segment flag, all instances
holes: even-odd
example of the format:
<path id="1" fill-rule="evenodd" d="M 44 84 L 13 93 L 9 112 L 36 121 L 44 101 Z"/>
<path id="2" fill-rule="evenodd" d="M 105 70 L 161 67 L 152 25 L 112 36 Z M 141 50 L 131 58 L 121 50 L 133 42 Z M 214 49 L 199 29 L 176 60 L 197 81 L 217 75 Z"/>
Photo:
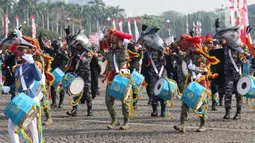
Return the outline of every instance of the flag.
<path id="1" fill-rule="evenodd" d="M 119 17 L 119 28 L 120 32 L 123 32 L 123 28 L 122 23 L 123 25 L 122 18 L 123 17 Z"/>
<path id="2" fill-rule="evenodd" d="M 229 0 L 230 4 L 230 8 L 229 6 L 230 10 L 230 17 L 231 25 L 234 26 L 235 26 L 236 22 L 235 24 L 235 10 L 234 12 L 235 8 L 235 0 Z"/>
<path id="3" fill-rule="evenodd" d="M 234 10 L 235 6 L 235 0 L 229 0 L 230 4 L 230 7 L 229 8 Z"/>
<path id="4" fill-rule="evenodd" d="M 196 25 L 193 21 L 193 31 L 196 32 Z"/>
<path id="5" fill-rule="evenodd" d="M 19 18 L 17 14 L 16 15 L 16 25 L 18 28 L 19 24 Z"/>
<path id="6" fill-rule="evenodd" d="M 186 26 L 186 34 L 189 34 L 189 25 L 187 21 Z"/>
<path id="7" fill-rule="evenodd" d="M 8 35 L 8 26 L 9 22 L 8 15 L 6 12 L 5 17 L 5 35 L 6 39 Z"/>
<path id="8" fill-rule="evenodd" d="M 139 22 L 137 18 L 134 18 L 134 20 L 135 32 L 136 42 L 138 40 L 140 36 L 139 31 L 137 26 L 137 22 L 138 24 Z"/>
<path id="9" fill-rule="evenodd" d="M 128 31 L 130 35 L 132 35 L 131 26 L 131 20 L 132 19 L 128 18 Z"/>
<path id="10" fill-rule="evenodd" d="M 32 17 L 32 37 L 35 38 L 36 38 L 36 29 L 35 18 L 37 17 L 33 16 Z"/>
<path id="11" fill-rule="evenodd" d="M 112 17 L 112 21 L 113 29 L 116 29 L 115 17 Z"/>

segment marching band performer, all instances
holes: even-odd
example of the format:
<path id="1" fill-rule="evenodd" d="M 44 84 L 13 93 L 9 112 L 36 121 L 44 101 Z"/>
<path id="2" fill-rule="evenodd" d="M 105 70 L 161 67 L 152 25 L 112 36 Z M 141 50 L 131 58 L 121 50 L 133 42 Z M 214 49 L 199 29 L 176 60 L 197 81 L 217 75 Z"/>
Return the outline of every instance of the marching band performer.
<path id="1" fill-rule="evenodd" d="M 92 47 L 90 46 L 92 46 L 88 39 L 84 34 L 84 30 L 80 30 L 76 35 L 72 35 L 71 36 L 69 27 L 65 29 L 66 33 L 66 37 L 67 43 L 70 49 L 71 49 L 71 53 L 73 58 L 73 62 L 71 62 L 72 67 L 71 71 L 74 72 L 83 79 L 84 83 L 84 87 L 80 104 L 85 104 L 85 100 L 86 101 L 87 107 L 87 116 L 92 116 L 92 103 L 91 84 L 91 69 L 90 64 L 93 58 Z M 67 112 L 67 115 L 74 116 L 78 115 L 77 114 L 78 105 L 74 105 L 72 110 Z M 79 99 L 79 95 L 74 98 L 74 101 Z"/>
<path id="2" fill-rule="evenodd" d="M 108 94 L 110 85 L 112 80 L 113 80 L 115 75 L 118 74 L 116 70 L 116 68 L 120 68 L 120 71 L 126 72 L 127 68 L 128 70 L 128 65 L 129 55 L 127 50 L 127 46 L 129 42 L 132 38 L 132 36 L 130 35 L 119 32 L 113 29 L 109 29 L 105 35 L 102 32 L 100 35 L 100 49 L 102 53 L 102 54 L 108 61 L 108 65 L 107 69 L 108 73 L 107 78 L 108 82 L 107 84 L 105 102 L 109 113 L 111 117 L 112 121 L 107 127 L 108 129 L 112 129 L 120 125 L 119 121 L 116 116 L 116 111 L 114 103 L 116 99 Z M 129 128 L 129 106 L 124 103 L 122 103 L 122 111 L 124 118 L 124 124 L 120 127 L 121 131 Z M 111 51 L 107 52 L 104 52 L 105 48 L 109 49 Z M 114 62 L 114 58 L 115 56 L 116 60 Z M 110 47 L 111 49 L 107 48 Z"/>
<path id="3" fill-rule="evenodd" d="M 241 55 L 244 55 L 244 51 L 241 47 L 241 42 L 239 32 L 238 34 L 239 27 L 231 27 L 231 28 L 220 30 L 214 37 L 214 38 L 219 40 L 224 50 L 224 63 L 225 89 L 225 105 L 224 103 L 225 109 L 225 114 L 223 118 L 224 119 L 230 119 L 230 113 L 232 97 L 232 94 L 235 93 L 236 101 L 236 113 L 234 117 L 232 118 L 235 120 L 241 119 L 241 111 L 242 97 L 238 94 L 236 86 L 241 76 L 241 65 L 244 59 L 243 59 Z"/>
<path id="4" fill-rule="evenodd" d="M 167 113 L 166 110 L 166 106 L 165 101 L 154 95 L 154 87 L 156 84 L 156 83 L 162 74 L 165 74 L 165 68 L 164 68 L 166 63 L 163 48 L 163 40 L 158 36 L 156 32 L 160 29 L 156 28 L 152 28 L 152 29 L 147 32 L 146 32 L 138 39 L 137 43 L 142 43 L 142 44 L 146 49 L 148 52 L 148 56 L 149 64 L 148 68 L 149 80 L 149 85 L 148 83 L 149 89 L 149 93 L 148 91 L 149 96 L 152 100 L 151 99 L 151 104 L 153 111 L 151 114 L 152 117 L 157 117 L 158 115 L 158 111 L 157 106 L 158 108 L 158 102 L 160 102 L 161 106 L 161 117 L 166 117 Z"/>
<path id="5" fill-rule="evenodd" d="M 193 80 L 197 82 L 207 89 L 208 90 L 210 90 L 209 81 L 208 82 L 207 72 L 211 69 L 207 69 L 207 61 L 208 59 L 212 60 L 211 62 L 215 64 L 218 62 L 217 59 L 212 59 L 203 51 L 201 43 L 203 38 L 199 37 L 192 37 L 184 34 L 183 36 L 182 34 L 180 39 L 182 39 L 185 41 L 182 43 L 186 43 L 185 45 L 181 45 L 179 46 L 184 46 L 180 48 L 185 48 L 186 55 L 185 55 L 184 59 L 186 63 L 189 63 L 188 68 L 190 75 L 191 76 L 187 76 L 187 84 Z M 181 132 L 185 132 L 186 131 L 185 124 L 186 124 L 189 111 L 189 106 L 183 102 L 181 108 L 180 121 L 180 125 L 175 125 L 174 128 L 175 129 Z M 198 129 L 196 131 L 201 132 L 205 131 L 205 115 L 201 116 L 199 116 L 200 120 L 200 125 Z M 194 74 L 198 74 L 196 77 L 192 76 L 191 77 L 192 73 Z M 201 110 L 201 107 L 200 109 L 197 110 Z"/>
<path id="6" fill-rule="evenodd" d="M 27 42 L 20 37 L 19 38 L 16 43 L 14 43 L 10 50 L 12 51 L 10 52 L 16 52 L 17 58 L 22 60 L 21 64 L 16 66 L 15 71 L 15 84 L 9 87 L 5 86 L 3 86 L 3 92 L 5 93 L 9 93 L 10 89 L 12 91 L 16 91 L 16 93 L 20 93 L 23 92 L 27 95 L 32 98 L 37 102 L 39 103 L 40 100 L 37 94 L 37 92 L 35 88 L 33 88 L 33 86 L 35 81 L 39 81 L 42 79 L 42 75 L 39 69 L 36 65 L 32 56 L 32 49 L 33 45 Z M 9 119 L 8 122 L 8 132 L 10 136 L 11 143 L 19 143 L 19 137 L 17 133 L 14 132 L 18 129 L 18 126 L 16 125 Z M 32 134 L 33 143 L 39 143 L 39 140 L 37 126 L 37 122 L 36 118 L 31 122 L 30 126 L 30 130 Z"/>
<path id="7" fill-rule="evenodd" d="M 40 47 L 52 57 L 54 58 L 54 59 L 51 65 L 51 71 L 53 71 L 58 67 L 62 69 L 64 72 L 64 66 L 69 58 L 66 54 L 61 52 L 60 50 L 61 48 L 61 44 L 59 40 L 53 40 L 51 44 L 51 45 L 53 48 L 54 49 L 49 48 L 43 43 L 42 39 L 42 35 L 40 35 L 39 38 Z M 52 85 L 51 87 L 51 92 L 52 102 L 51 107 L 57 107 L 56 100 L 57 95 L 56 94 L 56 90 Z M 59 93 L 59 102 L 58 107 L 61 109 L 64 98 L 65 93 L 64 90 L 61 90 Z"/>

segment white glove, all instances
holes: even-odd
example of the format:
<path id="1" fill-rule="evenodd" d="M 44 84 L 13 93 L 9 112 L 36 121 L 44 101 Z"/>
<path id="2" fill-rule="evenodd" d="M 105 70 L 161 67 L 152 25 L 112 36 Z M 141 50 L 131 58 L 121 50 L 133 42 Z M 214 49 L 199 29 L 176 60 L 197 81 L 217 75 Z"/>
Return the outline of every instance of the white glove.
<path id="1" fill-rule="evenodd" d="M 192 71 L 194 71 L 196 68 L 197 67 L 193 64 L 192 63 L 191 59 L 190 61 L 190 65 L 189 63 L 188 68 Z"/>
<path id="2" fill-rule="evenodd" d="M 2 90 L 5 94 L 9 94 L 10 90 L 10 87 L 8 86 L 4 86 L 3 85 Z"/>
<path id="3" fill-rule="evenodd" d="M 26 54 L 21 57 L 29 63 L 29 64 L 33 64 L 34 62 L 34 60 L 31 54 Z"/>
<path id="4" fill-rule="evenodd" d="M 102 41 L 104 37 L 104 35 L 101 31 L 99 34 L 99 40 Z"/>
<path id="5" fill-rule="evenodd" d="M 122 44 L 125 46 L 129 44 L 128 43 L 130 42 L 130 40 L 126 39 L 124 39 Z"/>

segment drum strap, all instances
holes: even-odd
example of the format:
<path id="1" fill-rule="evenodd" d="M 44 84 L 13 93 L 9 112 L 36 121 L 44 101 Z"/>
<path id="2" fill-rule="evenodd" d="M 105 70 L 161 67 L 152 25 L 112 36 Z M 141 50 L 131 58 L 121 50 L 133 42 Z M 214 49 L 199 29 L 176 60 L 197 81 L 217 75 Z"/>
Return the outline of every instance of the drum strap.
<path id="1" fill-rule="evenodd" d="M 19 71 L 20 73 L 21 83 L 23 91 L 27 90 L 28 89 L 25 82 L 23 74 L 23 69 L 21 65 Z M 29 86 L 29 90 L 30 89 L 34 86 L 34 82 Z"/>
<path id="2" fill-rule="evenodd" d="M 232 56 L 231 50 L 229 48 L 228 50 L 229 56 L 232 63 L 237 72 L 239 72 L 240 76 L 242 74 L 241 71 L 242 70 L 239 70 Z"/>
<path id="3" fill-rule="evenodd" d="M 79 59 L 75 67 L 75 71 L 78 69 L 80 61 L 82 60 L 80 59 Z M 85 50 L 80 57 L 83 57 L 85 55 L 86 51 L 87 50 Z"/>
<path id="4" fill-rule="evenodd" d="M 160 71 L 159 73 L 154 62 L 152 59 L 152 57 L 150 53 L 150 58 L 152 66 L 153 66 L 154 70 L 159 77 L 161 77 L 162 74 L 164 69 L 164 66 L 162 66 Z"/>
<path id="5" fill-rule="evenodd" d="M 115 54 L 113 54 L 113 58 L 114 66 L 116 73 L 119 73 L 119 68 L 117 63 Z"/>

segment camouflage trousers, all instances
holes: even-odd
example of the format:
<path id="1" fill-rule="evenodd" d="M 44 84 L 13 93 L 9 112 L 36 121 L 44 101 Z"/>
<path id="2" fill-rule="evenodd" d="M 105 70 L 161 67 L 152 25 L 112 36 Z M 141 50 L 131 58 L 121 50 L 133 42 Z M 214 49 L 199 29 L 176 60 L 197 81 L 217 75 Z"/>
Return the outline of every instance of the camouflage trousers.
<path id="1" fill-rule="evenodd" d="M 184 103 L 183 102 L 181 108 L 180 121 L 182 125 L 185 125 L 187 123 L 188 119 L 189 108 L 188 105 L 187 105 Z M 200 118 L 200 122 L 205 122 L 205 118 L 202 116 L 200 117 L 198 118 Z M 197 110 L 200 111 L 201 111 L 201 109 Z"/>
<path id="2" fill-rule="evenodd" d="M 212 101 L 214 103 L 218 102 L 215 100 L 217 99 L 216 96 L 217 91 L 219 95 L 219 102 L 222 103 L 222 100 L 224 96 L 224 81 L 219 83 L 212 81 L 211 84 L 210 89 L 211 87 Z"/>
<path id="3" fill-rule="evenodd" d="M 236 107 L 241 106 L 242 101 L 242 97 L 237 93 L 237 88 L 236 90 L 237 83 L 240 77 L 240 75 L 234 70 L 227 70 L 225 74 L 225 90 L 224 88 L 225 92 L 225 108 L 231 108 L 231 104 L 233 92 L 235 94 L 236 100 Z"/>
<path id="4" fill-rule="evenodd" d="M 48 119 L 51 117 L 50 110 L 51 110 L 48 98 L 45 98 L 45 96 L 42 100 L 42 102 L 45 102 L 46 106 L 47 107 L 43 109 L 44 112 L 47 120 Z"/>
<path id="5" fill-rule="evenodd" d="M 110 85 L 107 85 L 106 92 L 105 102 L 107 107 L 107 109 L 112 119 L 115 120 L 116 118 L 116 110 L 115 105 L 114 101 L 115 103 L 115 98 L 109 95 L 109 89 Z M 122 103 L 122 113 L 124 117 L 125 118 L 129 118 L 129 106 L 126 104 Z"/>

